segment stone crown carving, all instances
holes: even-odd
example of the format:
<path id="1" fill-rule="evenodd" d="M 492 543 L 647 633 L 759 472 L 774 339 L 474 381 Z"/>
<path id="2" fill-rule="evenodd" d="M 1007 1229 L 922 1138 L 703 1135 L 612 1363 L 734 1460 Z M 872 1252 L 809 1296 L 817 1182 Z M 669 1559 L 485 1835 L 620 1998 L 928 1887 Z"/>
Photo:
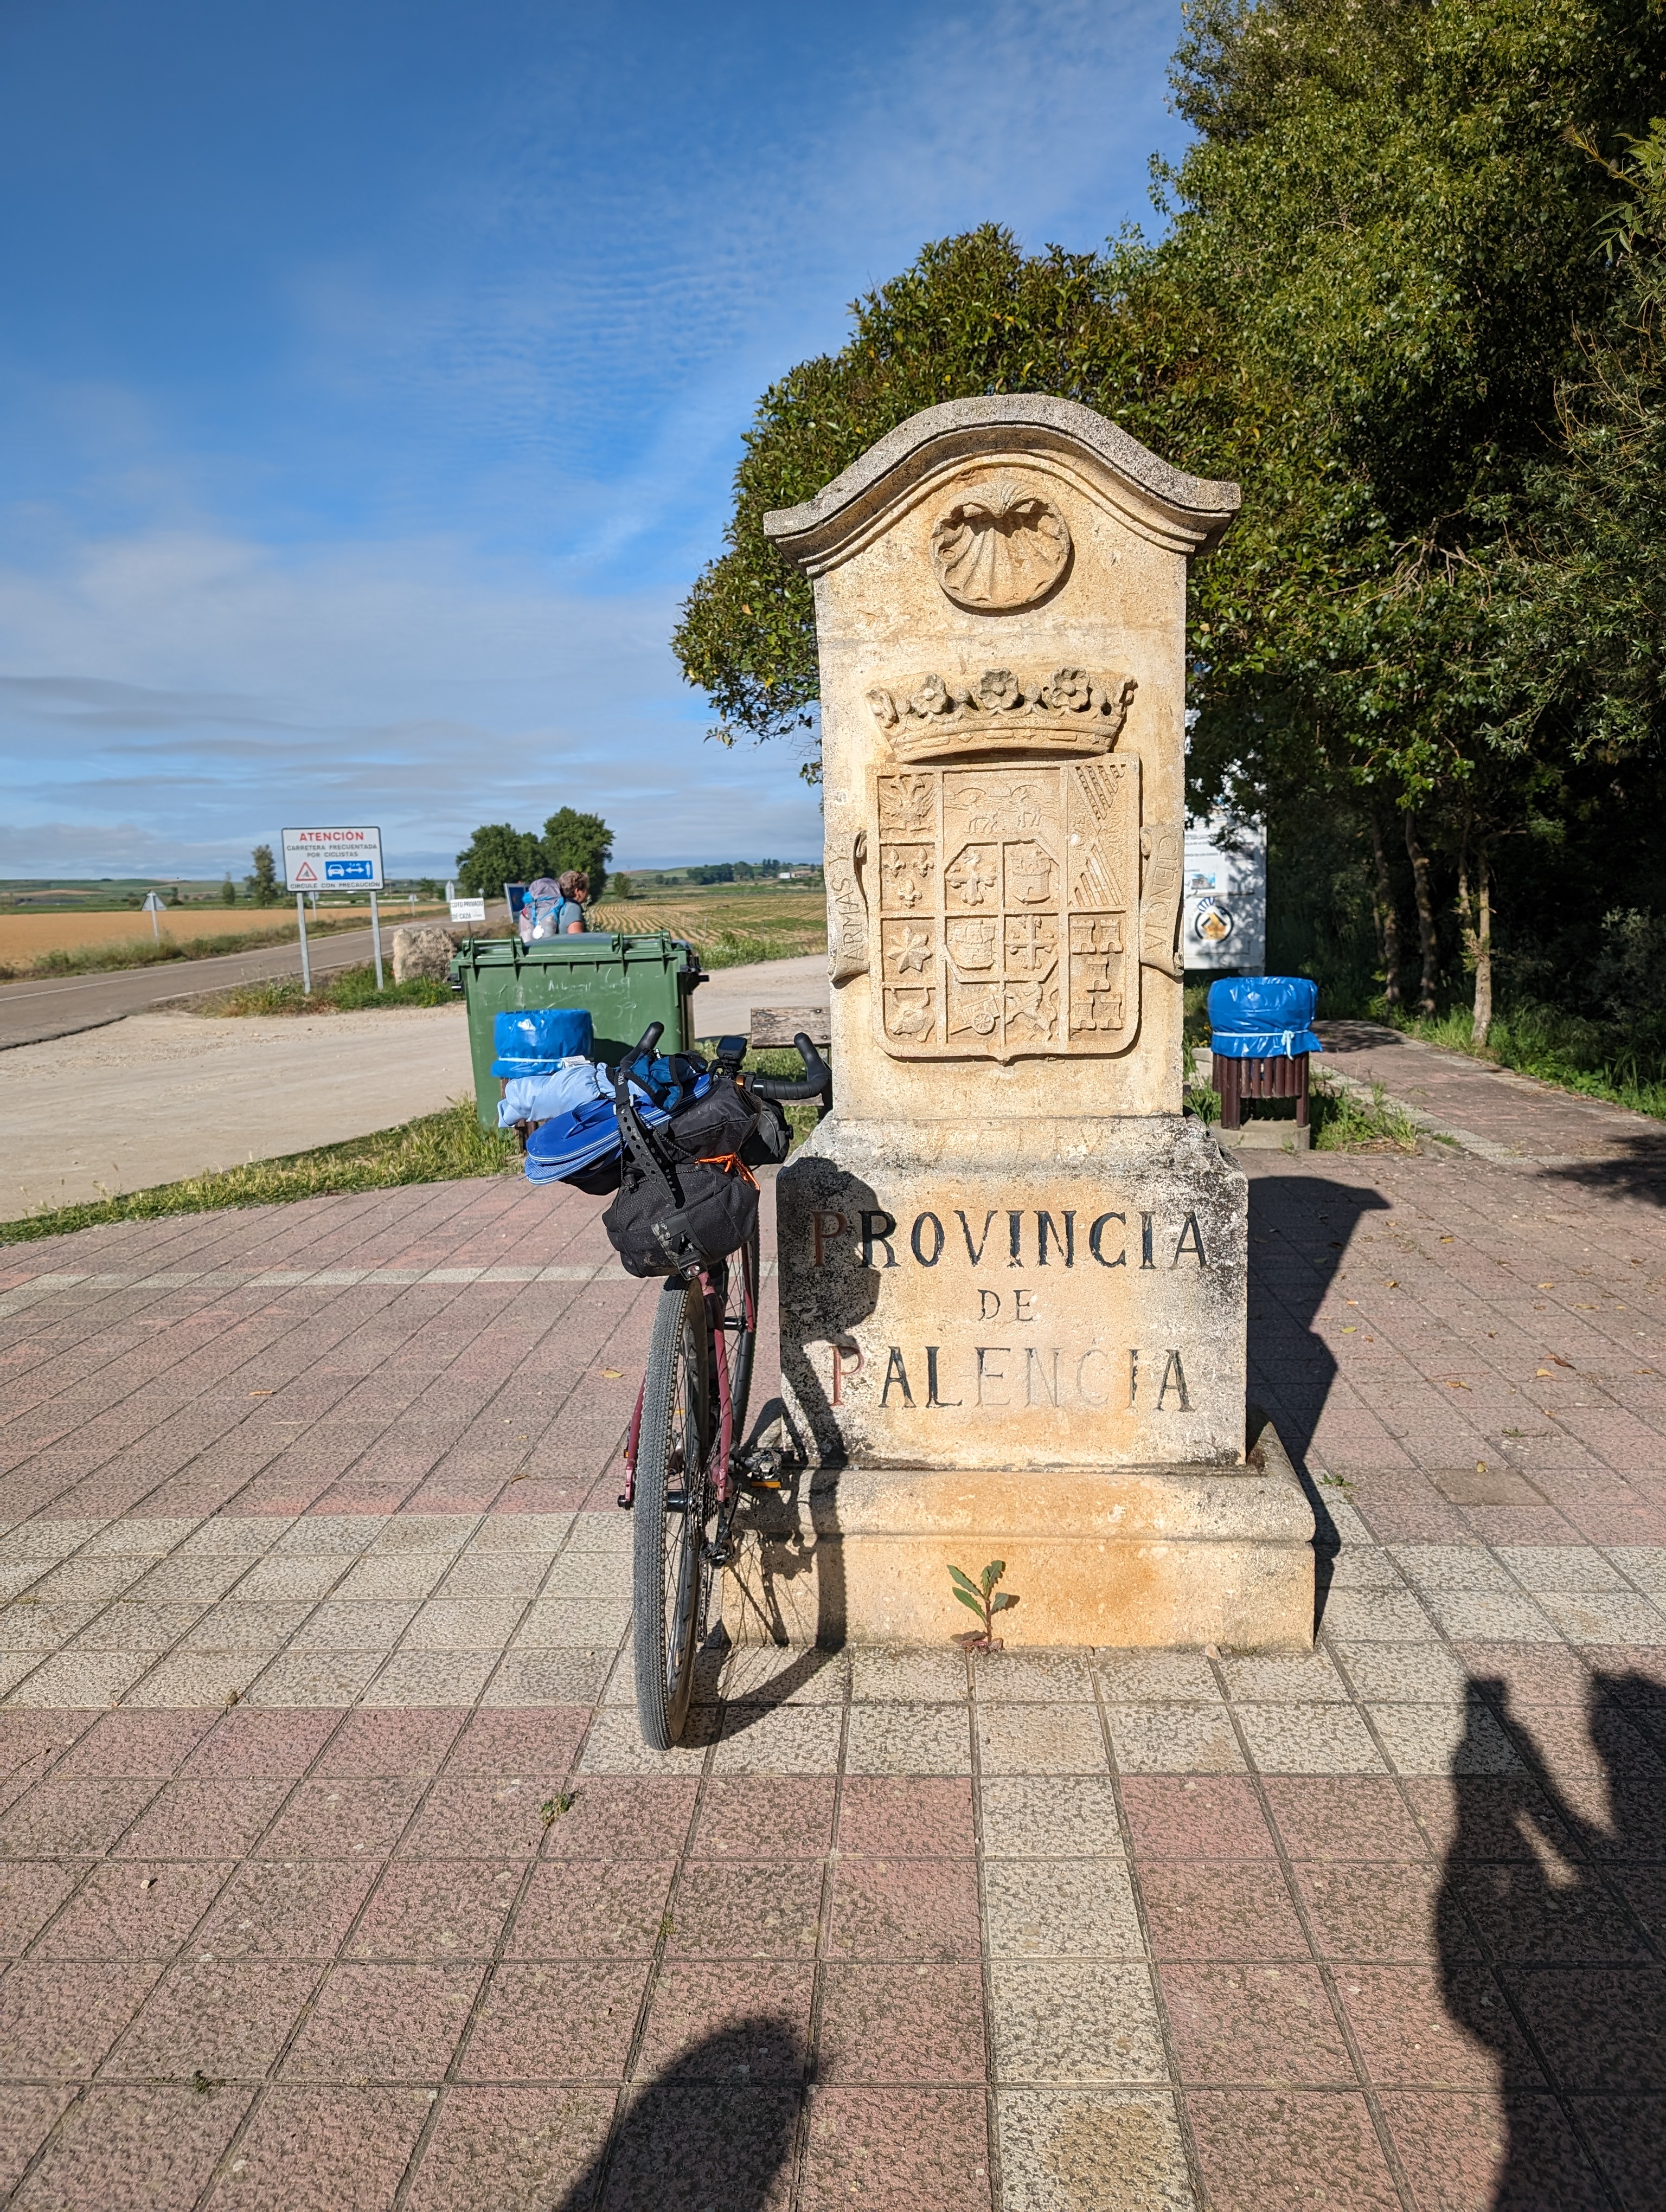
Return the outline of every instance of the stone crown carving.
<path id="1" fill-rule="evenodd" d="M 992 484 L 958 497 L 933 526 L 929 549 L 934 573 L 945 595 L 958 605 L 973 611 L 1006 612 L 1032 605 L 1053 590 L 1067 568 L 1073 550 L 1070 531 L 1055 507 L 1033 488 L 1005 476 Z"/>
<path id="2" fill-rule="evenodd" d="M 1061 666 L 1044 674 L 992 668 L 965 689 L 954 689 L 935 672 L 871 684 L 864 696 L 894 754 L 907 762 L 978 753 L 1094 755 L 1110 751 L 1122 731 L 1137 683 L 1128 677 Z"/>

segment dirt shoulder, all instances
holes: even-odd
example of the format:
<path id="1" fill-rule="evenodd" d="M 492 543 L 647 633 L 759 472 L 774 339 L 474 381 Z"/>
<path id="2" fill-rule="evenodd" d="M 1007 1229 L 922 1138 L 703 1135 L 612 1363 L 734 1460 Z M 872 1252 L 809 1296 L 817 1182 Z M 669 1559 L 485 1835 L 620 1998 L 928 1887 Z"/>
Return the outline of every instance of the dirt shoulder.
<path id="1" fill-rule="evenodd" d="M 179 1012 L 141 1013 L 83 1034 L 0 1052 L 0 1217 L 156 1184 L 216 1169 L 359 1136 L 437 1110 L 472 1088 L 464 1013 L 453 1007 L 217 1022 Z"/>

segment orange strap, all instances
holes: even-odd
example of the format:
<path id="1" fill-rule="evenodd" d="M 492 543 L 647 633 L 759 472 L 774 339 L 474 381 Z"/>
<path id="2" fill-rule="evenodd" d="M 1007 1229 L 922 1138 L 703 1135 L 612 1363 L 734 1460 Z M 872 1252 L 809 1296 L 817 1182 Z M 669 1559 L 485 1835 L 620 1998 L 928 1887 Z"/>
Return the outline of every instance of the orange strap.
<path id="1" fill-rule="evenodd" d="M 745 1181 L 754 1188 L 757 1188 L 756 1179 L 737 1153 L 732 1152 L 727 1155 L 714 1156 L 702 1156 L 697 1164 L 715 1165 L 728 1172 L 738 1173 Z"/>

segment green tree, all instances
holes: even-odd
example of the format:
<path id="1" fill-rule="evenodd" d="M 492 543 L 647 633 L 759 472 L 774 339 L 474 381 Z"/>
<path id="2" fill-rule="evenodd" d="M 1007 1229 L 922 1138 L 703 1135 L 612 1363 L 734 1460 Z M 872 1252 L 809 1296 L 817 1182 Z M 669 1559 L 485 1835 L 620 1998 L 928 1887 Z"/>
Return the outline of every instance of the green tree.
<path id="1" fill-rule="evenodd" d="M 1153 331 L 1144 337 L 1124 295 L 1126 249 L 1104 257 L 1051 250 L 1027 258 L 1004 227 L 991 225 L 926 246 L 912 268 L 853 305 L 854 332 L 841 352 L 803 363 L 763 394 L 745 441 L 725 553 L 706 568 L 686 600 L 672 643 L 690 682 L 707 690 L 721 719 L 712 734 L 723 743 L 812 729 L 818 684 L 812 599 L 807 579 L 784 562 L 762 532 L 763 514 L 810 497 L 883 434 L 921 409 L 950 398 L 1003 392 L 1050 392 L 1104 407 L 1114 393 L 1121 419 L 1139 435 L 1149 428 L 1139 403 L 1141 362 L 1173 368 L 1190 342 Z"/>
<path id="2" fill-rule="evenodd" d="M 548 818 L 544 827 L 542 850 L 544 872 L 557 878 L 569 869 L 582 871 L 588 878 L 592 901 L 600 901 L 605 888 L 613 842 L 612 834 L 600 816 L 563 806 Z"/>
<path id="3" fill-rule="evenodd" d="M 1405 843 L 1463 877 L 1472 934 L 1496 839 L 1531 831 L 1555 789 L 1553 732 L 1527 651 L 1511 653 L 1508 595 L 1513 514 L 1535 471 L 1559 467 L 1555 397 L 1578 362 L 1578 329 L 1602 324 L 1616 280 L 1591 244 L 1611 179 L 1592 159 L 1644 129 L 1666 72 L 1666 13 L 1634 0 L 1198 0 L 1175 64 L 1177 100 L 1200 137 L 1164 182 L 1173 226 L 1156 246 L 1125 237 L 1102 256 L 1023 255 L 993 227 L 926 248 L 913 268 L 857 303 L 849 343 L 793 371 L 763 395 L 739 471 L 727 550 L 696 583 L 674 641 L 687 676 L 712 696 L 724 741 L 812 726 L 816 679 L 811 592 L 762 537 L 762 514 L 806 498 L 909 413 L 952 396 L 1037 389 L 1085 399 L 1179 465 L 1243 483 L 1243 519 L 1191 582 L 1192 799 L 1279 817 L 1318 805 Z M 1423 998 L 1432 999 L 1442 957 L 1436 875 L 1416 862 Z M 1571 650 L 1580 632 L 1577 605 L 1561 624 Z M 1590 718 L 1572 728 L 1576 748 L 1595 742 Z"/>
<path id="4" fill-rule="evenodd" d="M 238 895 L 236 885 L 228 873 L 223 881 L 220 896 L 222 904 L 228 908 L 237 903 Z"/>
<path id="5" fill-rule="evenodd" d="M 1507 678 L 1500 690 L 1514 711 L 1500 734 L 1511 744 L 1531 747 L 1547 727 L 1573 751 L 1613 761 L 1636 750 L 1658 755 L 1666 712 L 1666 547 L 1659 526 L 1660 487 L 1666 479 L 1666 121 L 1658 120 L 1616 161 L 1600 161 L 1614 202 L 1603 227 L 1615 277 L 1603 318 L 1581 331 L 1578 354 L 1556 394 L 1561 442 L 1529 472 L 1516 498 L 1501 504 L 1511 555 L 1500 567 L 1500 660 Z"/>
<path id="6" fill-rule="evenodd" d="M 252 872 L 245 878 L 246 887 L 253 903 L 261 907 L 268 907 L 277 902 L 280 895 L 272 848 L 262 843 L 254 847 L 252 854 Z"/>
<path id="7" fill-rule="evenodd" d="M 467 847 L 457 855 L 457 880 L 459 894 L 501 898 L 505 882 L 527 883 L 545 871 L 542 847 L 534 833 L 518 831 L 508 823 L 483 825 L 476 830 Z"/>

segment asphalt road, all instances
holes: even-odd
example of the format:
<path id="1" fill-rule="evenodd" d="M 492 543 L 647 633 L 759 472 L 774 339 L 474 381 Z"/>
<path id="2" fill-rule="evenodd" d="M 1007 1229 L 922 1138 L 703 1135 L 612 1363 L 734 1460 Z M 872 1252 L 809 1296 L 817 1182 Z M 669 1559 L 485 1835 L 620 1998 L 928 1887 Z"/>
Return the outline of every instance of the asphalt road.
<path id="1" fill-rule="evenodd" d="M 171 962 L 151 967 L 78 976 L 48 977 L 0 983 L 0 1049 L 46 1041 L 92 1029 L 184 999 L 210 994 L 240 982 L 300 975 L 299 945 L 292 943 L 198 960 Z M 314 974 L 370 961 L 373 939 L 368 928 L 308 939 Z M 382 926 L 384 960 L 391 969 L 392 922 Z"/>

